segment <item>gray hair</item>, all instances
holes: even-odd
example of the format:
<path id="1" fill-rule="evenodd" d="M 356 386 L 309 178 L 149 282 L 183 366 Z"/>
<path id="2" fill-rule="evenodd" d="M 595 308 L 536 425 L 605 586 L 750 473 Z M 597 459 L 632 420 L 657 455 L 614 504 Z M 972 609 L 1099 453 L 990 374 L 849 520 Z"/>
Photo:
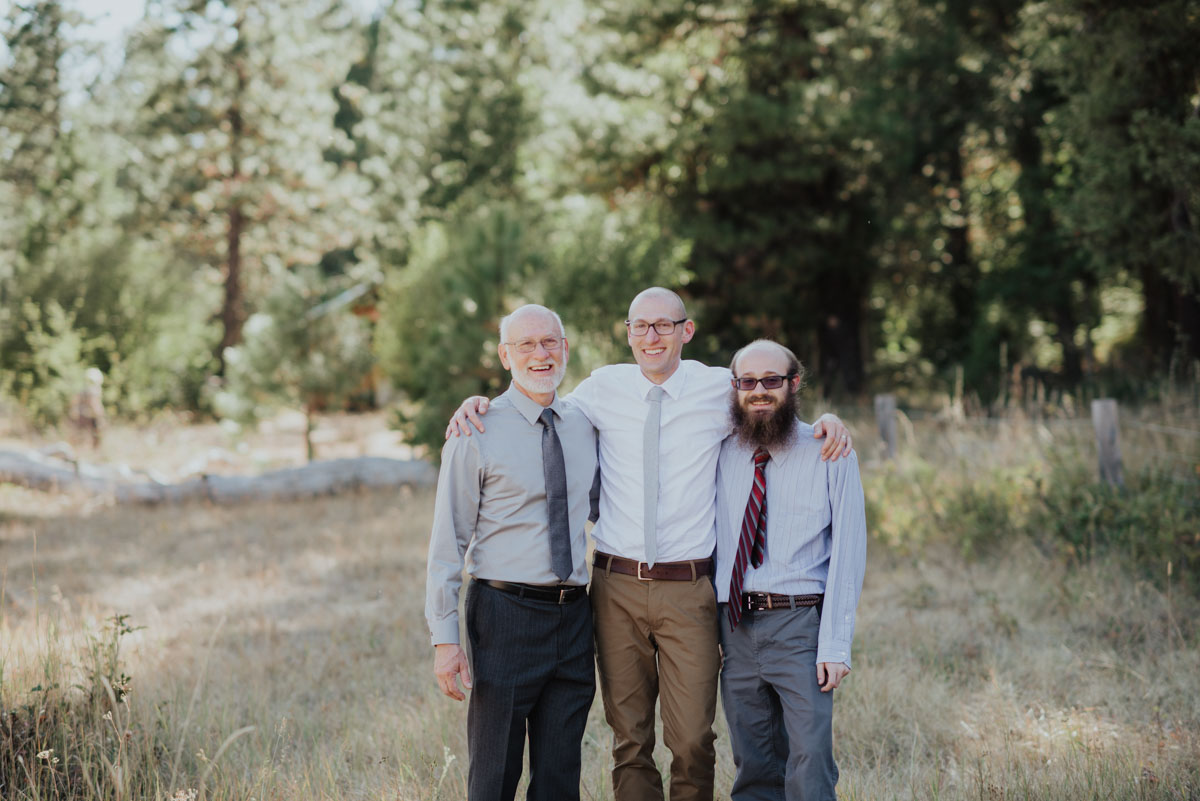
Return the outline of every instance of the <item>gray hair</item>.
<path id="1" fill-rule="evenodd" d="M 561 337 L 565 338 L 565 328 L 559 315 L 552 310 L 544 306 L 536 304 L 527 304 L 518 308 L 501 319 L 499 325 L 499 332 L 501 344 L 507 342 L 510 326 L 518 317 L 533 313 L 539 313 L 551 316 L 556 322 Z"/>

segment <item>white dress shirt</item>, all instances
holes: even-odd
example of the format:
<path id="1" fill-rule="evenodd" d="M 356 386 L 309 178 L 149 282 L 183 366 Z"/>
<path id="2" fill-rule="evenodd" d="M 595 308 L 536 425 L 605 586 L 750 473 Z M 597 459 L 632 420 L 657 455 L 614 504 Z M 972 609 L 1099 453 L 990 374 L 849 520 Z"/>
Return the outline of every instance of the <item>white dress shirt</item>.
<path id="1" fill-rule="evenodd" d="M 669 562 L 711 557 L 715 546 L 716 466 L 721 444 L 730 431 L 728 412 L 731 372 L 725 367 L 709 367 L 695 360 L 685 360 L 663 385 L 660 428 L 657 562 Z M 598 368 L 563 400 L 582 411 L 598 431 L 601 474 L 599 519 L 592 533 L 598 550 L 638 561 L 645 561 L 643 526 L 643 428 L 649 405 L 646 398 L 653 385 L 635 364 L 619 364 Z"/>
<path id="2" fill-rule="evenodd" d="M 771 457 L 765 467 L 766 495 L 766 544 L 763 562 L 757 569 L 747 562 L 742 585 L 743 592 L 765 592 L 791 595 L 824 594 L 816 661 L 850 665 L 850 649 L 865 567 L 866 531 L 863 491 L 855 452 L 835 462 L 820 460 L 821 441 L 813 438 L 812 426 L 798 421 L 790 442 L 769 449 Z M 717 517 L 717 567 L 714 580 L 719 603 L 728 602 L 732 570 L 754 474 L 753 448 L 730 436 L 721 449 L 718 470 Z"/>

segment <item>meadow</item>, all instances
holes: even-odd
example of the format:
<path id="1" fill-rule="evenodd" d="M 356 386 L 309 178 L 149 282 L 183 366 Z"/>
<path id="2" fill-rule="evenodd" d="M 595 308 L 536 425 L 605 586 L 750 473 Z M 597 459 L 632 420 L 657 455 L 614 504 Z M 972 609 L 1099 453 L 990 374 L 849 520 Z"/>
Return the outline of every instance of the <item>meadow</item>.
<path id="1" fill-rule="evenodd" d="M 416 489 L 245 507 L 120 508 L 90 499 L 47 495 L 0 486 L 0 799 L 462 799 L 466 794 L 465 707 L 437 692 L 423 613 L 424 567 L 433 493 Z M 1200 799 L 1200 598 L 1193 573 L 1200 536 L 1195 444 L 1179 433 L 1199 426 L 1160 411 L 1130 418 L 1122 433 L 1131 486 L 1121 494 L 1095 485 L 1087 419 L 1019 419 L 1005 424 L 910 420 L 897 461 L 884 462 L 870 420 L 855 424 L 873 532 L 851 672 L 835 703 L 835 743 L 843 799 Z M 597 698 L 584 742 L 583 798 L 609 800 L 609 733 Z M 733 773 L 724 723 L 718 713 L 718 797 L 727 797 Z"/>

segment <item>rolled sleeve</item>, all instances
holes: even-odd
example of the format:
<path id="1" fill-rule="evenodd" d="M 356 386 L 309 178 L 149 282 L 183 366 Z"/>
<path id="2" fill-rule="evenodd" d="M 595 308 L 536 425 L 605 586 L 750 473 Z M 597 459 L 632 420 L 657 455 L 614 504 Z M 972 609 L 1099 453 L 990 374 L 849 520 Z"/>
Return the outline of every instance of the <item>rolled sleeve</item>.
<path id="1" fill-rule="evenodd" d="M 466 550 L 474 535 L 479 511 L 482 457 L 479 449 L 481 437 L 452 437 L 444 444 L 435 501 L 434 515 L 428 557 L 425 613 L 433 644 L 460 643 L 458 602 Z"/>

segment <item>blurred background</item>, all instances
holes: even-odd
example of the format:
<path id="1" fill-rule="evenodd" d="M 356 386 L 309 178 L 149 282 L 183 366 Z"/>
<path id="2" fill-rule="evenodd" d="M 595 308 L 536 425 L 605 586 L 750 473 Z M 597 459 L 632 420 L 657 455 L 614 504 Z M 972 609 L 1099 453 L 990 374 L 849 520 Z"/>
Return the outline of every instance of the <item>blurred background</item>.
<path id="1" fill-rule="evenodd" d="M 835 403 L 898 392 L 902 407 L 991 414 L 1034 399 L 1054 407 L 1103 394 L 1141 403 L 1196 381 L 1200 347 L 1200 13 L 1195 2 L 844 0 L 743 2 L 308 0 L 8 0 L 0 17 L 0 388 L 9 417 L 43 430 L 66 420 L 92 366 L 102 372 L 102 403 L 110 418 L 145 421 L 168 409 L 247 422 L 286 408 L 308 412 L 390 408 L 409 442 L 435 444 L 456 401 L 505 386 L 495 352 L 497 318 L 523 302 L 542 302 L 562 312 L 574 346 L 572 382 L 600 363 L 628 358 L 621 321 L 635 291 L 659 283 L 682 292 L 700 331 L 688 355 L 722 364 L 747 339 L 769 335 L 792 346 L 809 367 L 813 391 Z"/>
<path id="2" fill-rule="evenodd" d="M 559 309 L 572 342 L 568 389 L 597 365 L 630 359 L 622 323 L 634 293 L 655 283 L 679 290 L 699 331 L 684 355 L 720 364 L 751 337 L 772 336 L 791 346 L 810 369 L 802 417 L 836 411 L 853 429 L 871 536 L 851 679 L 838 691 L 837 750 L 844 799 L 1031 799 L 1165 801 L 1200 799 L 1200 1 L 1073 0 L 0 0 L 0 797 L 18 799 L 464 799 L 466 710 L 437 693 L 422 606 L 432 487 L 292 493 L 234 502 L 217 490 L 313 459 L 312 475 L 359 456 L 436 457 L 448 415 L 466 395 L 500 393 L 507 382 L 496 356 L 498 318 L 526 301 Z M 610 735 L 597 700 L 584 741 L 583 798 L 610 799 Z M 113 485 L 191 490 L 159 505 L 121 500 Z M 727 797 L 735 771 L 718 714 L 717 797 Z"/>

